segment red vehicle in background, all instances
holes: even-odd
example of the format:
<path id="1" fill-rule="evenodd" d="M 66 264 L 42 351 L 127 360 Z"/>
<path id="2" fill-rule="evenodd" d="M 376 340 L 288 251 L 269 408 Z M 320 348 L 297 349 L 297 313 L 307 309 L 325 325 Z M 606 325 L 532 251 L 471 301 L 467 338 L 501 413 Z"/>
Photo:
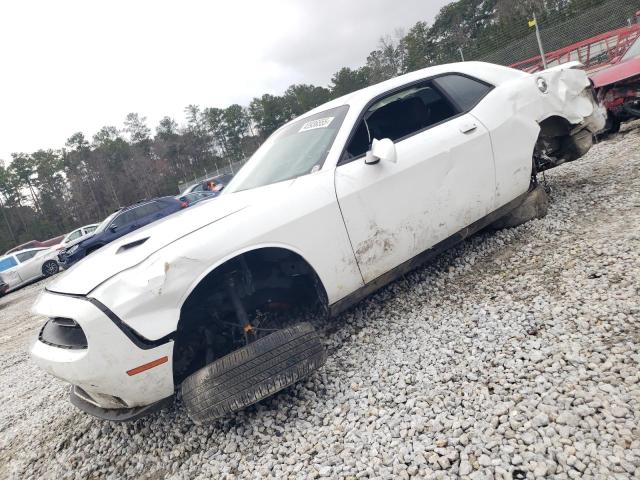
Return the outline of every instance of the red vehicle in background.
<path id="1" fill-rule="evenodd" d="M 44 241 L 32 240 L 17 246 L 5 252 L 5 255 L 11 254 L 11 253 L 30 248 L 49 247 L 60 243 L 65 236 L 63 235 Z"/>
<path id="2" fill-rule="evenodd" d="M 605 131 L 613 133 L 618 131 L 622 122 L 640 118 L 640 23 L 631 25 L 601 34 L 545 54 L 548 68 L 574 61 L 580 62 L 588 72 L 598 96 L 599 101 L 608 109 L 608 119 Z M 516 63 L 510 66 L 532 73 L 543 70 L 544 66 L 540 55 Z M 636 12 L 636 20 L 640 21 L 640 12 Z"/>
<path id="3" fill-rule="evenodd" d="M 635 42 L 619 60 L 606 68 L 598 71 L 590 76 L 600 101 L 607 109 L 609 116 L 607 124 L 607 131 L 614 133 L 618 131 L 622 122 L 640 118 L 640 37 Z"/>

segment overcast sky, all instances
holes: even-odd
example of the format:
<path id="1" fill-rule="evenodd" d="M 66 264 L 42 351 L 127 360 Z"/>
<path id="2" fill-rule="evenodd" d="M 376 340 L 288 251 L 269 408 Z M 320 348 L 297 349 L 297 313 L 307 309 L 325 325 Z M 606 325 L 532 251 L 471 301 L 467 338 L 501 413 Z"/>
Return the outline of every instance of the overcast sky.
<path id="1" fill-rule="evenodd" d="M 180 123 L 184 121 L 183 108 L 189 104 L 224 107 L 232 103 L 248 104 L 251 98 L 267 93 L 279 94 L 292 83 L 328 84 L 333 73 L 343 66 L 359 67 L 382 35 L 392 35 L 397 28 L 407 28 L 419 20 L 431 21 L 447 0 L 258 0 L 212 1 L 108 0 L 22 0 L 1 2 L 0 7 L 0 159 L 9 160 L 11 152 L 31 152 L 41 148 L 60 148 L 71 134 L 80 130 L 90 137 L 103 125 L 121 126 L 127 112 L 137 112 L 147 117 L 152 130 L 163 115 L 170 115 Z"/>

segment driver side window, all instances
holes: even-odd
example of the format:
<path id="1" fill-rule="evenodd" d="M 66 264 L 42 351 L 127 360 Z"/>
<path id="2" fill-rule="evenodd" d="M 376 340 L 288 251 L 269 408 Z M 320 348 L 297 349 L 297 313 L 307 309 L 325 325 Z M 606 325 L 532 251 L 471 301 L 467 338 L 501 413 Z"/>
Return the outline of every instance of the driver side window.
<path id="1" fill-rule="evenodd" d="M 395 142 L 401 141 L 406 138 L 456 116 L 459 112 L 455 106 L 435 87 L 431 81 L 426 81 L 393 93 L 377 101 L 368 108 L 353 134 L 346 148 L 342 163 L 361 157 L 367 152 L 373 139 L 380 139 L 388 138 Z"/>
<path id="2" fill-rule="evenodd" d="M 115 227 L 120 228 L 130 223 L 133 223 L 136 218 L 135 213 L 135 209 L 131 209 L 122 213 L 112 222 L 111 227 Z"/>

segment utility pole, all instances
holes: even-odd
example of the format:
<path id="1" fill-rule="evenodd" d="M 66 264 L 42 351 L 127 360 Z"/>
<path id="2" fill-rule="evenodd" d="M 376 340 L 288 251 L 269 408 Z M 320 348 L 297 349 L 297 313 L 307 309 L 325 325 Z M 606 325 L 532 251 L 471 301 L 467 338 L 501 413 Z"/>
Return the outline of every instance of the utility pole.
<path id="1" fill-rule="evenodd" d="M 458 47 L 458 51 L 459 51 L 461 57 L 461 61 L 463 62 L 465 61 L 462 48 L 460 47 Z"/>
<path id="2" fill-rule="evenodd" d="M 547 69 L 547 63 L 543 46 L 537 21 L 536 15 L 534 11 L 533 16 L 533 22 L 532 22 L 535 26 L 536 36 L 540 53 L 542 60 L 544 69 Z M 530 21 L 530 25 L 531 27 L 531 23 Z"/>

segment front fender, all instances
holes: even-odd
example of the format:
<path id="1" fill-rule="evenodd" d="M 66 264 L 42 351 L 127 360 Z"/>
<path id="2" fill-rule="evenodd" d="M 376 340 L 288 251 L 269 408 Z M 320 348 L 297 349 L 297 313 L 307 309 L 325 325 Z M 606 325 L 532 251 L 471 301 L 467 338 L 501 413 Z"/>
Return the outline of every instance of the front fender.
<path id="1" fill-rule="evenodd" d="M 326 292 L 330 304 L 343 298 L 364 284 L 336 201 L 332 169 L 296 179 L 293 185 L 283 185 L 264 202 L 256 204 L 241 214 L 232 215 L 219 222 L 196 231 L 155 252 L 143 262 L 112 277 L 89 294 L 105 305 L 134 330 L 150 340 L 161 338 L 176 330 L 183 303 L 204 277 L 229 260 L 243 253 L 264 247 L 276 247 L 288 250 L 302 257 L 315 271 Z"/>

